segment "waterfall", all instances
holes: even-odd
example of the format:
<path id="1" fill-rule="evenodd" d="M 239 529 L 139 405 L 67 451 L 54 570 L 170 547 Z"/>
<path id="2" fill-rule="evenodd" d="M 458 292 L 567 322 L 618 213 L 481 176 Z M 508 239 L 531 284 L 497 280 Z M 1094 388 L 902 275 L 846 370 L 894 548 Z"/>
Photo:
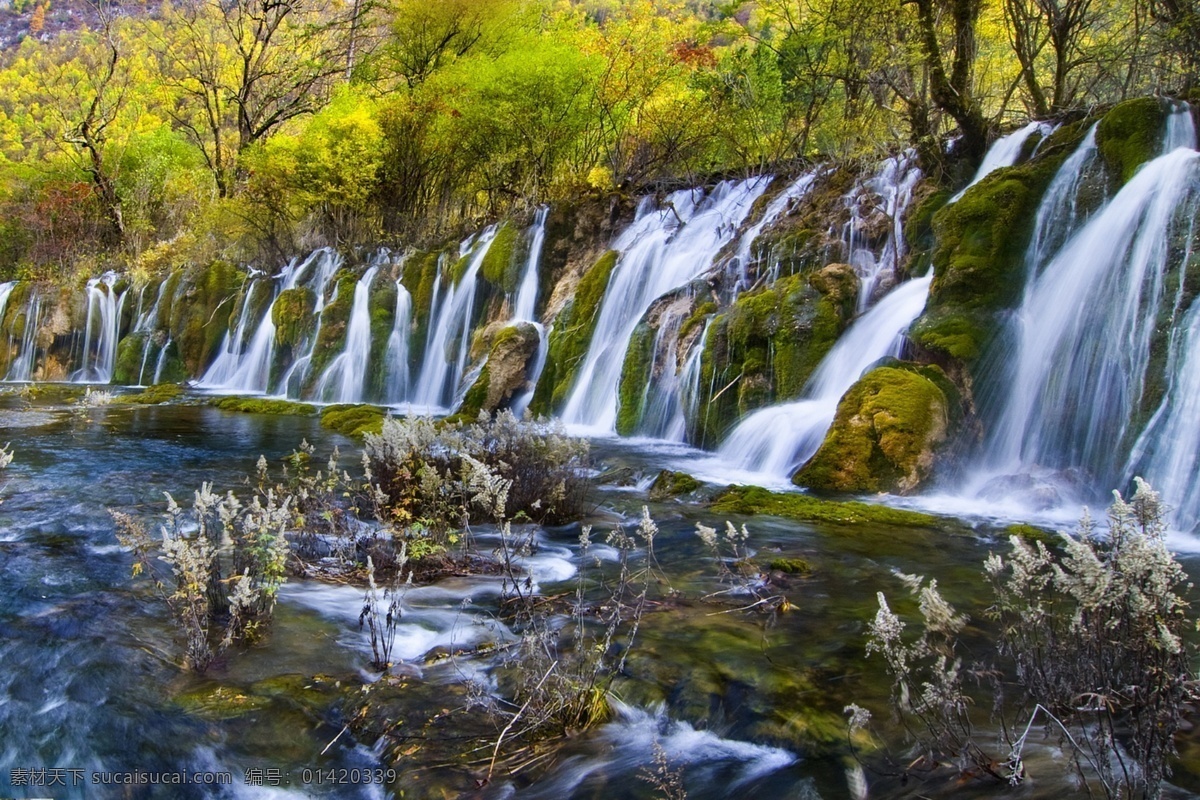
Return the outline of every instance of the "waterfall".
<path id="1" fill-rule="evenodd" d="M 677 353 L 679 334 L 683 316 L 678 313 L 664 314 L 655 336 L 651 366 L 651 375 L 644 388 L 641 400 L 643 411 L 639 432 L 651 437 L 672 441 L 683 441 L 686 431 Z"/>
<path id="2" fill-rule="evenodd" d="M 121 314 L 128 291 L 117 294 L 113 288 L 118 278 L 114 272 L 107 272 L 100 278 L 92 279 L 87 282 L 88 311 L 85 326 L 85 339 L 81 368 L 72 375 L 72 381 L 78 383 L 107 383 L 111 381 L 115 360 Z M 92 350 L 93 335 L 95 338 L 95 351 Z"/>
<path id="3" fill-rule="evenodd" d="M 421 372 L 413 394 L 412 403 L 429 411 L 450 409 L 454 404 L 457 391 L 465 373 L 472 328 L 478 273 L 497 230 L 492 224 L 475 239 L 468 239 L 460 248 L 461 255 L 468 260 L 461 278 L 450 286 L 439 304 L 436 289 L 429 324 L 429 334 L 424 354 Z M 439 262 L 439 282 L 443 275 Z"/>
<path id="4" fill-rule="evenodd" d="M 1198 307 L 1185 308 L 1184 277 L 1192 255 L 1195 216 L 1200 209 L 1200 154 L 1193 150 L 1196 135 L 1186 106 L 1171 113 L 1161 143 L 1162 155 L 1142 166 L 1118 193 L 1080 225 L 1070 195 L 1079 179 L 1070 173 L 1084 168 L 1095 145 L 1091 135 L 1056 177 L 1043 201 L 1027 265 L 1029 278 L 1016 319 L 1011 373 L 984 456 L 984 467 L 973 484 L 993 500 L 987 479 L 1006 474 L 1029 475 L 1044 470 L 1084 470 L 1093 486 L 1114 487 L 1137 471 L 1171 493 L 1168 502 L 1180 505 L 1175 524 L 1196 525 L 1200 487 L 1194 468 L 1196 441 L 1193 386 L 1200 363 L 1195 357 Z M 1161 382 L 1165 389 L 1161 402 L 1144 426 L 1148 386 Z M 1070 237 L 1055 232 L 1055 228 L 1079 225 Z M 1057 250 L 1045 242 L 1066 239 Z M 1165 360 L 1154 354 L 1166 350 Z"/>
<path id="5" fill-rule="evenodd" d="M 904 217 L 912 198 L 912 193 L 922 174 L 918 167 L 916 152 L 910 150 L 884 160 L 871 178 L 858 181 L 842 201 L 849 212 L 849 220 L 843 228 L 842 239 L 847 262 L 854 268 L 860 279 L 858 311 L 862 312 L 874 301 L 877 289 L 888 290 L 907 251 L 903 231 Z M 883 246 L 877 254 L 863 234 L 871 215 L 882 213 L 888 222 Z"/>
<path id="6" fill-rule="evenodd" d="M 548 338 L 549 332 L 539 322 L 530 323 L 536 328 L 539 338 L 539 344 L 531 367 L 527 373 L 528 387 L 519 394 L 515 395 L 509 406 L 510 411 L 520 420 L 532 400 L 536 387 L 544 368 L 548 352 Z"/>
<path id="7" fill-rule="evenodd" d="M 739 241 L 735 256 L 738 277 L 733 293 L 734 297 L 750 287 L 749 268 L 753 260 L 753 246 L 759 235 L 788 209 L 793 202 L 805 196 L 810 190 L 819 174 L 818 170 L 800 176 L 769 202 L 761 218 L 748 228 Z"/>
<path id="8" fill-rule="evenodd" d="M 329 365 L 319 380 L 316 391 L 318 398 L 339 403 L 360 403 L 363 399 L 363 389 L 370 359 L 371 337 L 369 308 L 370 286 L 380 266 L 376 265 L 370 267 L 356 285 L 349 320 L 347 325 L 344 349 Z"/>
<path id="9" fill-rule="evenodd" d="M 993 467 L 1010 471 L 1029 464 L 1055 468 L 1084 467 L 1107 484 L 1115 482 L 1120 465 L 1120 446 L 1132 432 L 1127 428 L 1141 400 L 1168 272 L 1179 264 L 1171 258 L 1169 238 L 1179 215 L 1195 212 L 1198 153 L 1179 147 L 1143 166 L 1109 203 L 1097 213 L 1055 254 L 1028 287 L 1019 312 L 1011 389 L 996 428 L 989 454 Z"/>
<path id="10" fill-rule="evenodd" d="M 998 138 L 989 149 L 970 183 L 951 198 L 948 204 L 956 202 L 968 189 L 981 181 L 988 175 L 998 169 L 1014 165 L 1020 156 L 1026 142 L 1033 134 L 1038 133 L 1044 141 L 1057 127 L 1054 123 L 1033 121 L 1012 133 Z"/>
<path id="11" fill-rule="evenodd" d="M 342 265 L 343 260 L 337 252 L 329 248 L 323 248 L 311 254 L 309 258 L 290 271 L 284 270 L 283 290 L 297 287 L 310 266 L 317 264 L 313 274 L 306 282 L 315 295 L 314 313 L 316 318 L 313 332 L 307 341 L 304 353 L 293 361 L 279 382 L 276 394 L 286 397 L 299 397 L 308 377 L 314 351 L 321 328 L 323 311 L 326 305 L 325 293 L 330 283 Z"/>
<path id="12" fill-rule="evenodd" d="M 711 267 L 713 256 L 733 238 L 754 202 L 767 187 L 770 178 L 757 178 L 736 182 L 722 182 L 707 196 L 695 189 L 672 193 L 661 208 L 652 208 L 648 198 L 641 201 L 635 221 L 611 246 L 621 254 L 608 284 L 590 345 L 561 417 L 567 424 L 586 427 L 606 434 L 615 431 L 618 382 L 629 344 L 638 322 L 656 299 L 698 277 Z"/>
<path id="13" fill-rule="evenodd" d="M 544 242 L 546 221 L 549 213 L 549 206 L 542 206 L 537 210 L 534 223 L 529 232 L 530 248 L 514 305 L 512 321 L 526 321 L 535 322 L 535 315 L 538 286 L 538 269 Z"/>
<path id="14" fill-rule="evenodd" d="M 161 382 L 162 375 L 166 362 L 168 352 L 173 340 L 169 336 L 164 344 L 160 349 L 156 360 L 156 364 L 153 376 L 152 381 L 156 385 Z"/>
<path id="15" fill-rule="evenodd" d="M 165 287 L 169 281 L 164 279 L 158 286 L 156 299 L 150 310 L 144 316 L 139 312 L 134 328 L 134 333 L 140 333 L 144 336 L 141 362 L 137 381 L 137 385 L 144 385 L 144 376 L 152 343 L 152 337 L 158 322 L 159 312 Z M 161 371 L 161 365 L 166 348 L 165 344 L 159 352 L 153 380 L 156 384 Z M 146 286 L 143 286 L 139 296 L 139 310 L 141 305 L 142 294 Z"/>
<path id="16" fill-rule="evenodd" d="M 0 283 L 0 322 L 2 322 L 9 297 L 17 283 L 16 281 L 10 281 L 8 282 Z"/>
<path id="17" fill-rule="evenodd" d="M 264 393 L 267 388 L 274 347 L 275 331 L 269 307 L 248 341 L 247 332 L 252 322 L 252 301 L 262 281 L 252 280 L 247 287 L 235 328 L 225 335 L 221 350 L 214 361 L 197 384 L 201 388 L 250 393 Z"/>
<path id="18" fill-rule="evenodd" d="M 21 334 L 21 342 L 17 357 L 11 364 L 5 380 L 20 382 L 31 382 L 36 362 L 36 335 L 40 326 L 41 300 L 34 290 L 30 295 L 26 305 L 24 329 Z M 10 336 L 15 336 L 16 330 L 10 331 Z"/>
<path id="19" fill-rule="evenodd" d="M 410 382 L 409 353 L 409 337 L 412 320 L 412 296 L 398 279 L 395 283 L 397 295 L 392 329 L 386 345 L 385 360 L 384 403 L 389 404 L 399 404 L 404 402 L 408 395 Z"/>
<path id="20" fill-rule="evenodd" d="M 887 356 L 899 356 L 903 345 L 903 334 L 924 309 L 933 276 L 926 276 L 901 284 L 849 327 L 822 361 L 808 382 L 803 399 L 762 409 L 748 416 L 736 426 L 719 449 L 716 461 L 723 465 L 784 480 L 816 452 L 834 418 L 839 400 L 872 364 Z"/>

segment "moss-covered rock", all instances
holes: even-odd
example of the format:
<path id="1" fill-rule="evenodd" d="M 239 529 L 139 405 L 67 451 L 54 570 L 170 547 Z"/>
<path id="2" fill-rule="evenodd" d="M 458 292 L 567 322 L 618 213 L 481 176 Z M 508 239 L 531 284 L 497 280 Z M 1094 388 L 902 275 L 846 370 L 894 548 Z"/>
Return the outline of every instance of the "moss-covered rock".
<path id="1" fill-rule="evenodd" d="M 309 369 L 310 388 L 317 383 L 331 361 L 344 350 L 346 335 L 356 287 L 359 277 L 349 270 L 343 270 L 335 277 L 336 287 L 336 295 L 325 307 L 322 312 L 320 326 Z"/>
<path id="2" fill-rule="evenodd" d="M 576 372 L 587 353 L 599 314 L 600 307 L 612 273 L 618 262 L 619 254 L 615 251 L 608 251 L 584 272 L 571 299 L 555 321 L 554 329 L 549 338 L 547 360 L 530 408 L 534 413 L 547 414 L 561 407 L 574 382 Z"/>
<path id="3" fill-rule="evenodd" d="M 200 376 L 211 361 L 230 326 L 231 317 L 240 305 L 237 301 L 246 279 L 245 274 L 231 263 L 219 261 L 171 279 L 172 300 L 163 324 L 167 329 L 188 374 Z M 255 296 L 270 302 L 270 290 L 258 289 Z"/>
<path id="4" fill-rule="evenodd" d="M 145 405 L 153 405 L 165 403 L 178 398 L 183 394 L 183 389 L 180 385 L 172 383 L 152 385 L 139 393 L 124 395 L 119 398 L 120 402 Z"/>
<path id="5" fill-rule="evenodd" d="M 692 476 L 686 473 L 668 470 L 662 470 L 655 479 L 650 488 L 649 495 L 650 499 L 656 501 L 663 501 L 690 494 L 701 487 L 702 483 Z"/>
<path id="6" fill-rule="evenodd" d="M 112 383 L 120 385 L 133 385 L 137 383 L 144 361 L 149 361 L 149 354 L 145 351 L 152 347 L 151 336 L 145 332 L 135 332 L 122 339 L 118 344 L 113 370 Z M 149 364 L 152 371 L 154 365 Z"/>
<path id="7" fill-rule="evenodd" d="M 812 571 L 812 567 L 806 560 L 799 558 L 778 557 L 771 560 L 768 565 L 770 570 L 781 572 L 791 575 L 802 574 L 807 574 Z"/>
<path id="8" fill-rule="evenodd" d="M 378 406 L 359 404 L 357 405 L 335 405 L 327 407 L 321 411 L 320 418 L 322 426 L 353 438 L 361 438 L 367 433 L 379 433 L 382 429 L 382 424 L 386 414 L 386 410 Z"/>
<path id="9" fill-rule="evenodd" d="M 946 438 L 950 413 L 948 399 L 939 384 L 919 372 L 887 366 L 874 369 L 857 382 L 840 401 L 834 422 L 819 450 L 793 479 L 797 485 L 825 491 L 911 493 L 930 477 L 934 470 L 936 449 Z"/>
<path id="10" fill-rule="evenodd" d="M 709 509 L 716 513 L 750 515 L 761 514 L 809 522 L 857 525 L 865 523 L 905 527 L 931 527 L 939 522 L 937 517 L 923 513 L 853 501 L 844 502 L 821 499 L 799 493 L 776 493 L 760 487 L 744 486 L 730 488 L 715 498 Z"/>
<path id="11" fill-rule="evenodd" d="M 288 416 L 305 416 L 314 414 L 317 410 L 315 406 L 286 400 L 256 397 L 240 397 L 235 396 L 214 399 L 210 403 L 221 410 L 234 412 Z"/>
<path id="12" fill-rule="evenodd" d="M 1157 156 L 1161 145 L 1162 135 L 1168 112 L 1167 101 L 1154 97 L 1140 97 L 1120 103 L 1106 113 L 1097 127 L 1096 138 L 1097 148 L 1110 174 L 1112 188 L 1116 189 L 1128 182 L 1141 165 Z"/>
<path id="13" fill-rule="evenodd" d="M 648 388 L 653 380 L 654 352 L 657 335 L 644 320 L 635 329 L 629 341 L 618 387 L 618 409 L 616 429 L 620 435 L 629 436 L 637 432 L 644 415 Z"/>
<path id="14" fill-rule="evenodd" d="M 730 310 L 714 319 L 701 355 L 701 404 L 706 413 L 697 421 L 693 439 L 702 445 L 719 442 L 729 427 L 746 414 L 768 404 L 798 398 L 809 378 L 853 318 L 857 301 L 858 279 L 850 265 L 833 264 L 808 273 L 785 277 L 773 285 L 739 296 Z"/>
<path id="15" fill-rule="evenodd" d="M 515 291 L 519 277 L 519 265 L 517 255 L 519 236 L 518 230 L 513 224 L 506 222 L 499 227 L 480 266 L 480 276 L 505 294 L 511 294 Z"/>
<path id="16" fill-rule="evenodd" d="M 486 364 L 467 393 L 458 413 L 470 419 L 478 415 L 480 411 L 492 412 L 507 407 L 518 393 L 528 387 L 527 376 L 530 362 L 534 357 L 541 341 L 537 328 L 529 322 L 520 322 L 498 329 L 492 338 Z"/>
<path id="17" fill-rule="evenodd" d="M 314 292 L 307 287 L 298 287 L 282 291 L 275 300 L 271 310 L 272 321 L 275 326 L 275 342 L 279 348 L 294 348 L 311 335 L 315 327 L 316 319 L 315 315 L 316 299 Z"/>

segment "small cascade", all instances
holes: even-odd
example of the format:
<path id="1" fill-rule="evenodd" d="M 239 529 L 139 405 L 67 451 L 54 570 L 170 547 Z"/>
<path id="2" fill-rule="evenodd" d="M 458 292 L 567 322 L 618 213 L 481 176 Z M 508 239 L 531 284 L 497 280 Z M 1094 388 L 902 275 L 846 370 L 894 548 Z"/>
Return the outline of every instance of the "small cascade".
<path id="1" fill-rule="evenodd" d="M 713 255 L 732 240 L 756 200 L 766 188 L 769 178 L 757 178 L 720 184 L 707 196 L 695 189 L 672 193 L 662 207 L 654 208 L 648 198 L 641 201 L 635 221 L 611 246 L 621 254 L 609 282 L 589 348 L 562 414 L 563 422 L 605 433 L 615 431 L 618 382 L 629 344 L 638 322 L 657 298 L 690 282 L 711 267 Z"/>
<path id="2" fill-rule="evenodd" d="M 412 404 L 428 410 L 447 410 L 452 408 L 467 367 L 467 358 L 472 330 L 478 273 L 497 230 L 492 224 L 475 239 L 468 239 L 459 250 L 469 260 L 461 279 L 448 288 L 439 303 L 436 289 L 430 318 L 429 335 L 424 354 L 421 372 L 413 393 Z M 443 275 L 439 264 L 439 282 Z"/>
<path id="3" fill-rule="evenodd" d="M 638 432 L 644 435 L 669 441 L 683 442 L 686 430 L 677 352 L 680 327 L 684 317 L 677 313 L 665 314 L 656 333 L 651 364 L 653 374 L 644 388 L 641 401 L 643 412 Z"/>
<path id="4" fill-rule="evenodd" d="M 739 241 L 735 256 L 738 278 L 733 291 L 734 297 L 750 287 L 750 267 L 754 259 L 753 246 L 761 233 L 787 211 L 793 202 L 805 196 L 812 187 L 820 172 L 815 171 L 800 176 L 769 202 L 761 218 L 748 228 Z"/>
<path id="5" fill-rule="evenodd" d="M 412 319 L 412 296 L 398 279 L 395 284 L 397 295 L 392 329 L 386 346 L 385 361 L 384 402 L 388 404 L 398 404 L 404 402 L 409 392 L 410 384 L 409 350 L 409 338 Z"/>
<path id="6" fill-rule="evenodd" d="M 1035 237 L 1029 256 L 1045 262 L 1028 264 L 1030 278 L 1017 317 L 1015 344 L 1011 351 L 1012 370 L 985 455 L 985 468 L 977 483 L 1002 474 L 1031 474 L 1041 470 L 1085 470 L 1094 486 L 1115 487 L 1123 476 L 1137 469 L 1173 490 L 1173 502 L 1186 504 L 1200 489 L 1188 472 L 1182 451 L 1193 419 L 1179 416 L 1189 405 L 1189 357 L 1194 341 L 1190 327 L 1195 315 L 1184 308 L 1183 273 L 1192 253 L 1195 216 L 1200 207 L 1200 160 L 1190 114 L 1185 106 L 1171 115 L 1161 144 L 1163 155 L 1145 165 L 1057 251 L 1043 245 L 1044 236 Z M 1153 352 L 1162 346 L 1168 350 L 1163 403 L 1143 429 L 1138 428 L 1149 384 L 1160 379 Z M 1054 184 L 1039 213 L 1039 229 L 1074 223 L 1072 206 L 1054 195 Z M 1174 485 L 1176 477 L 1192 487 L 1185 494 Z M 1069 192 L 1069 176 L 1060 173 L 1063 183 Z M 1165 474 L 1177 465 L 1183 475 Z M 1179 519 L 1191 518 L 1185 509 Z"/>
<path id="7" fill-rule="evenodd" d="M 852 324 L 826 356 L 809 381 L 804 399 L 763 409 L 748 416 L 734 428 L 718 451 L 717 460 L 721 465 L 786 481 L 795 470 L 816 453 L 833 421 L 840 399 L 870 366 L 885 356 L 899 356 L 903 345 L 903 334 L 924 309 L 933 276 L 908 281 L 898 287 Z"/>
<path id="8" fill-rule="evenodd" d="M 120 317 L 128 291 L 117 294 L 114 288 L 118 276 L 114 273 L 108 272 L 100 278 L 88 280 L 87 285 L 88 308 L 85 326 L 85 339 L 81 368 L 72 375 L 72 381 L 78 383 L 107 383 L 111 381 L 119 335 Z"/>
<path id="9" fill-rule="evenodd" d="M 142 350 L 142 356 L 137 383 L 140 387 L 145 385 L 144 378 L 151 348 L 153 343 L 153 335 L 158 323 L 159 314 L 164 290 L 169 281 L 163 280 L 158 287 L 156 299 L 152 307 L 144 315 L 139 311 L 145 287 L 144 285 L 139 293 L 139 310 L 133 332 L 143 337 Z M 159 351 L 157 360 L 161 365 L 166 349 L 165 345 Z M 157 383 L 161 368 L 157 364 L 152 382 Z"/>
<path id="10" fill-rule="evenodd" d="M 951 198 L 948 204 L 958 201 L 968 189 L 981 181 L 988 175 L 998 169 L 1011 166 L 1017 162 L 1028 139 L 1035 134 L 1039 134 L 1044 141 L 1058 126 L 1049 122 L 1032 121 L 1013 133 L 998 138 L 989 149 L 970 183 Z"/>
<path id="11" fill-rule="evenodd" d="M 542 206 L 537 210 L 533 226 L 529 230 L 530 249 L 513 308 L 512 320 L 536 322 L 535 316 L 538 287 L 538 273 L 545 236 L 545 227 L 549 212 L 549 206 Z"/>
<path id="12" fill-rule="evenodd" d="M 316 391 L 317 398 L 338 403 L 359 403 L 363 401 L 363 390 L 369 364 L 371 343 L 369 304 L 371 283 L 379 269 L 378 264 L 370 267 L 356 285 L 346 332 L 344 351 L 332 361 L 319 380 Z"/>
<path id="13" fill-rule="evenodd" d="M 172 339 L 168 338 L 158 353 L 152 380 L 153 384 L 159 384 L 162 379 L 162 374 L 164 370 L 169 350 L 172 344 Z"/>
<path id="14" fill-rule="evenodd" d="M 701 361 L 705 345 L 712 322 L 711 315 L 705 322 L 704 328 L 692 346 L 679 376 L 681 402 L 683 409 L 684 420 L 697 421 L 700 397 Z"/>
<path id="15" fill-rule="evenodd" d="M 247 393 L 264 393 L 267 389 L 274 348 L 275 330 L 269 307 L 252 334 L 248 333 L 253 322 L 253 299 L 264 281 L 252 280 L 247 287 L 235 328 L 226 334 L 220 353 L 197 384 L 200 388 Z"/>
<path id="16" fill-rule="evenodd" d="M 0 321 L 2 321 L 7 305 L 8 300 L 17 282 L 15 281 L 0 283 Z"/>
<path id="17" fill-rule="evenodd" d="M 903 229 L 904 220 L 915 186 L 922 176 L 915 151 L 910 150 L 884 160 L 872 177 L 858 182 L 842 200 L 849 213 L 849 220 L 844 226 L 841 237 L 847 262 L 854 268 L 860 279 L 858 309 L 861 314 L 876 298 L 877 290 L 886 291 L 895 280 L 906 251 Z M 886 226 L 883 245 L 877 253 L 870 243 L 879 237 L 865 235 L 882 214 Z"/>
<path id="18" fill-rule="evenodd" d="M 314 313 L 316 317 L 314 329 L 304 349 L 304 353 L 294 360 L 279 382 L 276 394 L 287 397 L 300 397 L 302 389 L 308 378 L 313 355 L 321 328 L 323 311 L 327 304 L 325 295 L 331 281 L 343 264 L 343 260 L 337 252 L 329 248 L 323 248 L 315 252 L 291 271 L 285 270 L 281 291 L 297 287 L 314 264 L 313 273 L 305 282 L 315 295 Z M 336 288 L 329 302 L 336 296 Z"/>
<path id="19" fill-rule="evenodd" d="M 1091 177 L 1102 178 L 1101 171 L 1091 169 L 1097 160 L 1096 131 L 1098 123 L 1090 128 L 1083 140 L 1069 158 L 1062 164 L 1042 198 L 1037 213 L 1033 235 L 1025 257 L 1027 280 L 1032 278 L 1047 261 L 1078 228 L 1081 222 L 1078 198 L 1081 186 Z"/>
<path id="20" fill-rule="evenodd" d="M 36 336 L 41 323 L 41 299 L 34 291 L 28 299 L 25 309 L 25 324 L 21 337 L 17 358 L 12 362 L 5 380 L 17 382 L 27 382 L 32 380 L 36 363 Z M 15 339 L 16 331 L 12 330 L 9 335 Z"/>

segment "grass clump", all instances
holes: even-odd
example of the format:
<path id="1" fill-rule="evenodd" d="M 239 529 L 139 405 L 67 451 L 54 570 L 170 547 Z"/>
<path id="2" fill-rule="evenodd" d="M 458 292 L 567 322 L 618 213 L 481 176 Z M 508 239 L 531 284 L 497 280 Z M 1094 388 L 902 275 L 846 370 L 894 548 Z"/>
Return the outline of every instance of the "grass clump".
<path id="1" fill-rule="evenodd" d="M 242 414 L 272 414 L 283 417 L 306 417 L 311 414 L 317 413 L 317 408 L 306 403 L 298 403 L 291 400 L 282 400 L 266 397 L 222 397 L 210 402 L 215 406 L 223 411 L 235 411 Z"/>
<path id="2" fill-rule="evenodd" d="M 831 501 L 797 493 L 775 493 L 759 486 L 729 487 L 712 502 L 711 510 L 720 513 L 751 515 L 762 514 L 809 522 L 853 524 L 869 523 L 892 526 L 925 528 L 936 525 L 939 521 L 937 517 L 924 513 L 853 501 Z"/>

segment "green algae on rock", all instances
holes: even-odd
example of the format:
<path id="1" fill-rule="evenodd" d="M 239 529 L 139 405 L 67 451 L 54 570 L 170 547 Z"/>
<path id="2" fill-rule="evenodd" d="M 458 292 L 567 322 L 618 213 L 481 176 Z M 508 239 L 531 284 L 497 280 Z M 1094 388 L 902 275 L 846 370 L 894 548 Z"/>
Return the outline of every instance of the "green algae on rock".
<path id="1" fill-rule="evenodd" d="M 315 406 L 309 404 L 273 398 L 247 397 L 232 396 L 215 399 L 209 402 L 214 406 L 222 410 L 243 413 L 262 414 L 288 416 L 305 416 L 315 414 L 317 410 Z"/>
<path id="2" fill-rule="evenodd" d="M 750 486 L 736 486 L 728 489 L 716 497 L 710 505 L 710 510 L 717 513 L 751 515 L 763 514 L 806 522 L 846 524 L 852 525 L 867 523 L 904 527 L 925 528 L 937 525 L 940 521 L 934 515 L 855 501 L 838 501 L 823 499 L 796 492 L 772 492 L 762 487 Z"/>

